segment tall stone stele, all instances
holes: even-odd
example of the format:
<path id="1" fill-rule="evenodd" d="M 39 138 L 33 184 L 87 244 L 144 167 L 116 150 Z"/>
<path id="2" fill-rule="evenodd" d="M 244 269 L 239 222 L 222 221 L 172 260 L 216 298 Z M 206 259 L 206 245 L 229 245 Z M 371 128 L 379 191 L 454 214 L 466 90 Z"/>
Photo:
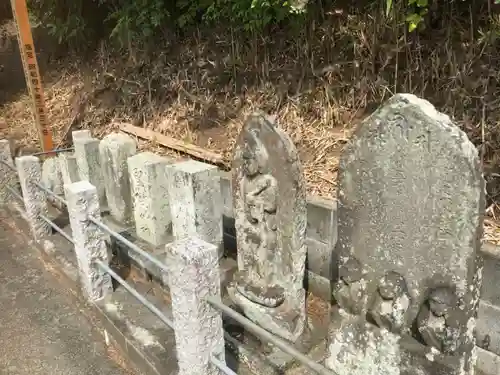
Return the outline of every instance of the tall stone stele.
<path id="1" fill-rule="evenodd" d="M 306 215 L 305 187 L 303 173 L 296 149 L 289 137 L 274 125 L 273 121 L 261 114 L 254 114 L 248 119 L 241 132 L 235 146 L 232 170 L 232 181 L 238 253 L 238 271 L 228 289 L 229 294 L 234 303 L 239 306 L 247 317 L 269 331 L 290 341 L 296 341 L 303 332 L 305 325 L 305 292 L 303 285 L 306 255 L 307 250 L 305 245 Z"/>
<path id="2" fill-rule="evenodd" d="M 338 192 L 338 241 L 334 250 L 338 260 L 338 271 L 334 278 L 333 296 L 337 304 L 332 316 L 329 349 L 326 365 L 337 372 L 353 375 L 472 375 L 475 371 L 475 326 L 480 292 L 482 267 L 479 254 L 484 206 L 484 183 L 476 149 L 463 132 L 445 115 L 437 111 L 429 102 L 408 94 L 398 94 L 393 97 L 360 125 L 344 151 L 340 162 Z"/>

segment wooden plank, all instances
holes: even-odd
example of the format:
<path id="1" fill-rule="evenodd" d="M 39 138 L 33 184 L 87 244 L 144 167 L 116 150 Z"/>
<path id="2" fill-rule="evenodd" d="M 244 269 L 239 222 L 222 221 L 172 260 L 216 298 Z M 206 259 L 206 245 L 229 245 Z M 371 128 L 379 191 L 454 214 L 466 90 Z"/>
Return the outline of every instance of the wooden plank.
<path id="1" fill-rule="evenodd" d="M 134 126 L 130 124 L 121 123 L 123 124 L 119 124 L 120 130 L 126 133 L 151 141 L 156 142 L 166 147 L 180 152 L 185 153 L 197 158 L 217 164 L 225 165 L 225 162 L 221 154 L 210 151 L 198 146 L 181 141 L 154 131 Z"/>
<path id="2" fill-rule="evenodd" d="M 29 18 L 26 0 L 11 0 L 12 9 L 17 29 L 19 48 L 23 65 L 28 91 L 31 97 L 33 105 L 35 122 L 39 131 L 41 144 L 43 151 L 49 151 L 54 148 L 52 130 L 50 125 L 49 125 L 42 84 L 41 77 L 39 70 Z"/>

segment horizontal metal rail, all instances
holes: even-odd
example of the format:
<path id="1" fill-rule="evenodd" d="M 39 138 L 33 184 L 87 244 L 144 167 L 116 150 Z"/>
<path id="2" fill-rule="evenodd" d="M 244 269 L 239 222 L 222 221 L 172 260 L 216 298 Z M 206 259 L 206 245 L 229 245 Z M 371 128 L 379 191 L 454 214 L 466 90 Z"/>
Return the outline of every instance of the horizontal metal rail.
<path id="1" fill-rule="evenodd" d="M 221 361 L 213 355 L 210 358 L 211 363 L 214 365 L 221 371 L 227 375 L 237 375 L 237 373 L 232 370 L 222 361 Z"/>
<path id="2" fill-rule="evenodd" d="M 146 252 L 118 233 L 110 228 L 99 220 L 89 217 L 89 221 L 96 225 L 101 229 L 109 234 L 128 247 L 133 251 L 139 254 L 154 264 L 158 267 L 165 272 L 168 272 L 168 270 L 164 264 L 150 254 Z"/>
<path id="3" fill-rule="evenodd" d="M 14 188 L 10 186 L 7 186 L 5 187 L 15 198 L 24 203 L 24 199 L 23 198 Z"/>
<path id="4" fill-rule="evenodd" d="M 52 221 L 48 218 L 42 214 L 39 214 L 39 217 L 47 223 L 56 231 L 60 234 L 67 240 L 71 243 L 74 244 L 76 244 L 75 243 L 72 237 L 65 232 L 64 233 L 63 229 L 58 226 Z"/>
<path id="5" fill-rule="evenodd" d="M 255 334 L 275 345 L 284 352 L 296 358 L 297 360 L 317 373 L 323 375 L 337 375 L 336 373 L 328 369 L 322 365 L 314 361 L 293 347 L 283 340 L 277 337 L 243 316 L 227 306 L 221 301 L 213 297 L 208 297 L 207 300 L 211 305 L 230 317 Z"/>
<path id="6" fill-rule="evenodd" d="M 11 163 L 8 163 L 3 160 L 0 160 L 0 164 L 1 163 L 8 167 L 13 171 L 17 172 L 17 168 Z"/>
<path id="7" fill-rule="evenodd" d="M 62 149 L 57 149 L 46 151 L 38 152 L 36 153 L 30 155 L 32 156 L 36 156 L 48 154 L 53 153 L 57 153 L 73 151 L 75 149 L 73 148 L 66 148 Z"/>
<path id="8" fill-rule="evenodd" d="M 62 204 L 66 206 L 67 206 L 67 202 L 62 198 L 53 192 L 49 189 L 39 183 L 35 182 L 33 184 L 50 196 Z"/>
<path id="9" fill-rule="evenodd" d="M 171 329 L 174 329 L 173 322 L 164 315 L 160 310 L 144 297 L 139 293 L 115 272 L 106 264 L 101 261 L 97 260 L 95 262 L 103 271 L 108 273 L 112 277 L 122 286 L 133 296 L 146 307 Z"/>

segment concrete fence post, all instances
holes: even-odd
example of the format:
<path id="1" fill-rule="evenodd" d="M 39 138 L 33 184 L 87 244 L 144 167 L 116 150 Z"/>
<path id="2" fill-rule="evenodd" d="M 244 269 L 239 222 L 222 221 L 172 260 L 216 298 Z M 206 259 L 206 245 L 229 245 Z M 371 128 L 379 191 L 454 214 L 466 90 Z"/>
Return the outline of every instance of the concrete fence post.
<path id="1" fill-rule="evenodd" d="M 125 224 L 131 224 L 133 220 L 132 205 L 132 201 L 128 171 L 127 159 L 135 154 L 137 146 L 135 140 L 131 137 L 127 135 L 119 133 L 112 133 L 103 138 L 99 146 L 100 159 L 103 172 L 105 189 L 110 213 L 118 222 Z"/>
<path id="2" fill-rule="evenodd" d="M 170 160 L 150 152 L 143 152 L 128 158 L 128 165 L 133 203 L 134 218 L 137 236 L 155 246 L 163 245 L 169 242 L 171 230 L 171 218 L 168 191 L 168 183 L 166 171 L 169 164 L 171 164 Z"/>
<path id="3" fill-rule="evenodd" d="M 224 340 L 221 313 L 211 306 L 205 299 L 210 296 L 220 298 L 221 294 L 217 247 L 195 237 L 189 237 L 174 242 L 166 246 L 166 261 L 172 305 L 177 353 L 179 368 L 179 375 L 215 375 L 220 373 L 209 361 L 212 354 L 223 362 L 225 361 L 224 348 Z"/>
<path id="4" fill-rule="evenodd" d="M 21 187 L 27 219 L 32 231 L 33 236 L 37 239 L 52 232 L 52 230 L 48 223 L 41 218 L 40 215 L 48 216 L 47 194 L 34 184 L 42 184 L 42 169 L 40 159 L 34 156 L 22 156 L 15 159 L 15 163 L 17 168 L 19 180 Z"/>
<path id="5" fill-rule="evenodd" d="M 101 166 L 99 154 L 99 148 L 100 140 L 84 136 L 74 136 L 74 154 L 76 158 L 80 180 L 84 180 L 88 181 L 96 187 L 99 198 L 99 203 L 101 208 L 104 209 L 107 203 L 104 183 L 103 172 Z"/>
<path id="6" fill-rule="evenodd" d="M 89 300 L 96 301 L 105 297 L 112 289 L 112 282 L 110 276 L 99 268 L 95 263 L 97 259 L 107 264 L 109 263 L 108 254 L 105 240 L 106 236 L 104 232 L 94 224 L 89 221 L 89 217 L 96 219 L 100 219 L 100 214 L 99 199 L 96 187 L 91 184 L 87 181 L 81 181 L 69 185 L 65 185 L 65 193 L 76 255 L 82 288 Z"/>
<path id="7" fill-rule="evenodd" d="M 224 208 L 220 185 L 220 170 L 215 166 L 192 160 L 174 164 L 167 169 L 168 173 L 169 192 L 172 221 L 173 236 L 176 240 L 191 236 L 195 236 L 216 246 L 218 250 L 219 258 L 223 256 L 223 224 L 222 220 Z"/>
<path id="8" fill-rule="evenodd" d="M 72 154 L 67 154 L 61 153 L 58 157 L 58 161 L 60 166 L 61 176 L 62 174 L 63 185 L 65 185 L 80 181 L 80 177 L 78 171 L 78 166 L 76 157 Z"/>
<path id="9" fill-rule="evenodd" d="M 8 166 L 3 163 L 0 163 L 0 205 L 8 204 L 10 194 L 7 189 L 8 185 L 12 187 L 15 179 L 15 173 Z M 0 160 L 12 166 L 13 166 L 13 160 L 12 162 L 10 143 L 8 140 L 0 140 Z"/>

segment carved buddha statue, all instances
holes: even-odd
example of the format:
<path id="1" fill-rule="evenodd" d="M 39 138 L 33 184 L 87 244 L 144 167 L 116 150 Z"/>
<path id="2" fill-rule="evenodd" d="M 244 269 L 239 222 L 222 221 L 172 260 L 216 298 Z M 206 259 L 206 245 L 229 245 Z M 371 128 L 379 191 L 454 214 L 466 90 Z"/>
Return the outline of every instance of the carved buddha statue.
<path id="1" fill-rule="evenodd" d="M 453 290 L 447 287 L 439 287 L 432 290 L 426 302 L 422 307 L 417 317 L 417 322 L 418 330 L 425 344 L 433 347 L 444 353 L 452 354 L 456 349 L 457 345 L 458 332 L 453 321 L 453 314 L 457 301 L 456 296 Z"/>
<path id="2" fill-rule="evenodd" d="M 334 286 L 332 292 L 333 296 L 340 308 L 353 315 L 358 315 L 362 313 L 365 294 L 365 289 L 363 279 L 363 272 L 362 267 L 359 261 L 353 257 L 349 257 L 347 261 L 339 267 L 339 279 Z"/>
<path id="3" fill-rule="evenodd" d="M 247 136 L 243 153 L 243 169 L 242 194 L 244 202 L 245 222 L 244 221 L 245 244 L 253 248 L 254 259 L 252 264 L 247 266 L 246 272 L 249 279 L 246 283 L 240 283 L 237 289 L 249 299 L 264 306 L 273 307 L 282 302 L 284 298 L 281 293 L 282 289 L 278 285 L 274 285 L 275 268 L 276 264 L 273 256 L 278 245 L 276 212 L 278 208 L 278 187 L 277 180 L 267 171 L 268 155 L 267 150 L 256 135 L 251 130 Z"/>
<path id="4" fill-rule="evenodd" d="M 389 271 L 382 277 L 369 312 L 369 314 L 378 326 L 389 330 L 395 333 L 401 332 L 404 327 L 405 319 L 405 314 L 408 309 L 410 302 L 407 285 L 405 280 L 402 275 L 394 271 Z"/>

